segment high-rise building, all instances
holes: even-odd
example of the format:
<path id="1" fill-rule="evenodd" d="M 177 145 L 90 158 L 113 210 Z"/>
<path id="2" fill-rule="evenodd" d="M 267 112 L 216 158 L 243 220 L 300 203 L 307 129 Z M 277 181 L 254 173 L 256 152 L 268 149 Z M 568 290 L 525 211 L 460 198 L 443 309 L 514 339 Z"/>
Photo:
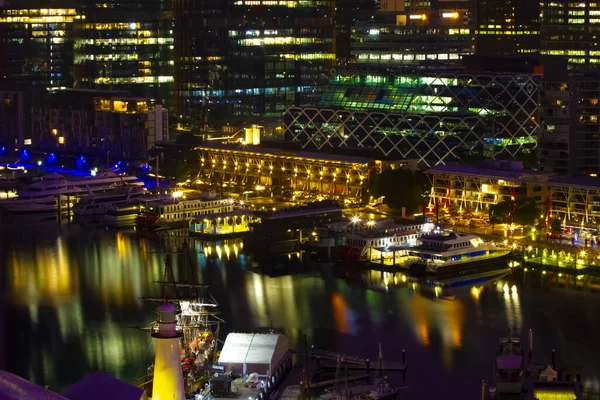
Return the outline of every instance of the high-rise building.
<path id="1" fill-rule="evenodd" d="M 566 58 L 562 66 L 556 61 L 557 66 L 553 68 L 545 67 L 543 83 L 540 98 L 540 110 L 541 134 L 539 142 L 539 156 L 541 169 L 548 172 L 573 175 L 596 175 L 600 173 L 600 126 L 597 121 L 600 116 L 600 75 L 597 71 L 573 72 L 567 73 Z"/>
<path id="2" fill-rule="evenodd" d="M 81 18 L 75 8 L 23 8 L 19 7 L 12 8 L 0 7 L 0 83 L 22 86 L 32 86 L 46 89 L 51 88 L 68 87 L 72 85 L 73 48 L 72 35 L 73 23 Z"/>
<path id="3" fill-rule="evenodd" d="M 306 1 L 289 0 L 276 2 L 264 0 L 209 0 L 197 1 L 183 0 L 175 2 L 175 52 L 176 113 L 183 122 L 213 125 L 278 118 L 287 105 L 303 105 L 316 103 L 327 80 L 327 74 L 335 59 L 334 46 L 334 0 Z"/>
<path id="4" fill-rule="evenodd" d="M 75 42 L 74 47 L 74 84 L 75 88 L 121 90 L 128 91 L 132 96 L 150 97 L 167 106 L 171 103 L 173 84 L 174 45 L 173 40 L 174 30 L 170 4 L 170 0 L 124 0 L 117 2 L 98 2 L 85 0 L 82 8 L 85 18 L 78 21 L 74 27 Z"/>
<path id="5" fill-rule="evenodd" d="M 541 13 L 541 54 L 550 55 L 558 55 L 567 57 L 570 68 L 581 70 L 600 67 L 600 42 L 597 38 L 600 34 L 600 2 L 580 1 L 576 2 L 556 1 L 540 1 Z"/>
<path id="6" fill-rule="evenodd" d="M 156 141 L 166 139 L 168 135 L 168 113 L 161 105 L 156 105 L 153 100 L 137 97 L 133 98 L 122 92 L 67 89 L 50 92 L 32 99 L 30 119 L 31 123 L 31 137 L 26 140 L 26 144 L 37 150 L 101 157 L 108 156 L 117 159 L 145 159 Z"/>
<path id="7" fill-rule="evenodd" d="M 336 35 L 335 39 L 336 47 L 336 58 L 339 63 L 344 63 L 351 59 L 351 38 L 352 26 L 356 23 L 369 20 L 375 15 L 377 8 L 377 3 L 373 0 L 338 0 L 336 4 Z"/>
<path id="8" fill-rule="evenodd" d="M 416 1 L 382 0 L 378 11 L 373 18 L 355 23 L 351 29 L 351 40 L 352 62 L 358 63 L 393 64 L 417 64 L 441 62 L 445 63 L 460 60 L 462 56 L 474 53 L 475 49 L 474 24 L 474 2 L 470 0 L 432 1 L 428 2 Z"/>
<path id="9" fill-rule="evenodd" d="M 477 54 L 511 55 L 537 53 L 540 48 L 540 5 L 539 1 L 523 0 L 477 0 Z M 566 4 L 559 1 L 554 4 Z"/>

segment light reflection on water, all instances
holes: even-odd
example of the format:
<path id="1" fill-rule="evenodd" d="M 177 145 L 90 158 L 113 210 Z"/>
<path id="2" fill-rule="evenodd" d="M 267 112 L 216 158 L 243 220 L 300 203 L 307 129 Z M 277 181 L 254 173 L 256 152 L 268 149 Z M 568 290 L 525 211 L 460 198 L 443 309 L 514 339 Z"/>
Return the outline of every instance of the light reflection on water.
<path id="1" fill-rule="evenodd" d="M 588 368 L 584 377 L 590 386 L 598 385 L 598 359 L 600 347 L 596 341 L 588 341 L 586 332 L 599 329 L 600 325 L 593 311 L 600 303 L 596 295 L 570 292 L 560 289 L 552 293 L 526 278 L 512 278 L 449 290 L 414 284 L 401 274 L 386 274 L 375 271 L 346 280 L 335 277 L 329 269 L 312 274 L 271 278 L 249 271 L 252 261 L 244 254 L 242 242 L 205 243 L 190 241 L 194 253 L 189 258 L 221 306 L 226 331 L 253 331 L 269 328 L 284 329 L 295 347 L 303 346 L 304 334 L 314 347 L 371 357 L 376 355 L 378 342 L 382 342 L 387 358 L 397 360 L 402 349 L 408 349 L 410 368 L 409 385 L 428 387 L 426 377 L 434 373 L 445 383 L 429 389 L 431 396 L 444 394 L 472 381 L 466 392 L 476 396 L 481 378 L 491 379 L 496 340 L 510 331 L 518 336 L 532 327 L 542 336 L 536 344 L 541 355 L 554 346 L 567 362 Z M 134 234 L 83 230 L 70 226 L 61 236 L 43 235 L 23 241 L 5 234 L 0 261 L 6 264 L 8 319 L 16 325 L 16 333 L 7 337 L 8 369 L 39 383 L 62 389 L 91 371 L 102 370 L 130 381 L 143 374 L 153 355 L 152 341 L 146 333 L 131 328 L 152 321 L 154 305 L 140 301 L 139 297 L 159 295 L 159 286 L 153 282 L 163 279 L 163 259 L 170 256 L 176 266 L 187 256 L 165 254 L 165 247 L 155 239 L 140 238 Z M 181 240 L 169 239 L 166 250 L 173 251 Z M 573 352 L 564 343 L 574 340 L 580 343 Z M 185 271 L 176 269 L 176 275 Z"/>

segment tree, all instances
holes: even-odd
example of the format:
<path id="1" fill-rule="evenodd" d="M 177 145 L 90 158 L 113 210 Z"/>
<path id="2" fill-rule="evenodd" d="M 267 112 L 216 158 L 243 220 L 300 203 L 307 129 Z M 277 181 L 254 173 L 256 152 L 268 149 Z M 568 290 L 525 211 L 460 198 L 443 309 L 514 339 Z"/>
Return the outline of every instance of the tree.
<path id="1" fill-rule="evenodd" d="M 519 225 L 526 226 L 530 226 L 535 224 L 535 222 L 539 215 L 540 211 L 535 200 L 531 198 L 526 198 L 519 200 L 515 201 L 515 208 L 513 212 L 513 222 Z"/>
<path id="2" fill-rule="evenodd" d="M 554 233 L 561 232 L 562 230 L 562 224 L 560 220 L 558 219 L 552 219 L 550 227 L 551 228 L 551 232 Z"/>
<path id="3" fill-rule="evenodd" d="M 534 225 L 539 215 L 539 209 L 535 200 L 531 198 L 524 198 L 517 200 L 503 201 L 489 207 L 489 211 L 490 223 L 492 223 L 492 227 L 496 224 L 501 223 L 512 224 L 514 223 L 519 225 L 528 226 Z"/>
<path id="4" fill-rule="evenodd" d="M 406 207 L 407 212 L 415 212 L 424 203 L 424 197 L 430 187 L 429 182 L 425 174 L 419 171 L 412 171 L 404 169 L 389 169 L 374 178 L 371 188 L 372 195 L 376 197 L 385 196 L 385 202 L 390 208 L 399 209 Z"/>

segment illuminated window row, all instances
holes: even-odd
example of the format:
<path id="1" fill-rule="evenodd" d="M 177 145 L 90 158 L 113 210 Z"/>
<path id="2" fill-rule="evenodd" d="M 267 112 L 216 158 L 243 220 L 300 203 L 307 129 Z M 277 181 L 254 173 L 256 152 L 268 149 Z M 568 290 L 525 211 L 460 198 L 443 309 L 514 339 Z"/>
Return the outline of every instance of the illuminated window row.
<path id="1" fill-rule="evenodd" d="M 78 44 L 101 45 L 118 45 L 122 44 L 127 45 L 140 45 L 163 44 L 169 44 L 173 43 L 173 38 L 113 38 L 111 39 L 87 39 L 77 40 Z"/>
<path id="2" fill-rule="evenodd" d="M 174 82 L 174 78 L 171 76 L 144 76 L 142 77 L 106 77 L 96 78 L 94 81 L 95 83 L 100 85 L 111 84 L 125 84 L 129 83 L 132 84 L 155 83 L 170 83 Z"/>
<path id="3" fill-rule="evenodd" d="M 279 37 L 273 37 L 271 38 L 242 39 L 238 39 L 237 43 L 242 46 L 258 46 L 279 45 L 302 44 L 309 44 L 317 42 L 315 38 L 311 38 Z"/>
<path id="4" fill-rule="evenodd" d="M 487 35 L 485 34 L 494 35 L 538 35 L 540 31 L 490 31 L 480 30 L 475 33 L 482 35 Z"/>
<path id="5" fill-rule="evenodd" d="M 131 29 L 132 30 L 140 28 L 140 23 L 129 23 L 121 22 L 119 23 L 105 23 L 85 24 L 83 29 L 104 30 L 127 30 Z"/>
<path id="6" fill-rule="evenodd" d="M 356 55 L 356 56 L 359 61 L 370 60 L 381 60 L 402 61 L 406 61 L 439 60 L 459 60 L 462 54 L 456 53 L 425 54 L 388 54 L 366 53 L 360 53 Z"/>
<path id="7" fill-rule="evenodd" d="M 32 17 L 26 16 L 24 17 L 0 17 L 0 23 L 28 23 L 33 24 L 37 23 L 41 24 L 56 23 L 72 23 L 76 18 L 73 16 L 50 16 Z"/>
<path id="8" fill-rule="evenodd" d="M 328 1 L 316 1 L 300 0 L 296 1 L 292 0 L 237 0 L 233 5 L 240 6 L 281 6 L 290 8 L 303 7 L 329 6 Z"/>
<path id="9" fill-rule="evenodd" d="M 5 15 L 34 16 L 57 16 L 76 15 L 77 13 L 76 9 L 10 9 L 8 10 L 4 10 L 1 12 Z"/>
<path id="10" fill-rule="evenodd" d="M 279 56 L 284 59 L 301 60 L 326 60 L 324 59 L 335 60 L 335 54 L 331 53 L 310 53 L 312 54 L 305 53 L 300 54 L 280 54 Z"/>

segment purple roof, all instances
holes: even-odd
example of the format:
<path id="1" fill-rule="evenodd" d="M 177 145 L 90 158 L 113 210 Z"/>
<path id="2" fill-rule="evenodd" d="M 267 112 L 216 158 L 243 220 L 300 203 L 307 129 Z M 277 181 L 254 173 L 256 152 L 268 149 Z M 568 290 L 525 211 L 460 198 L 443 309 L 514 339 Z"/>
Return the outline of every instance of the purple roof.
<path id="1" fill-rule="evenodd" d="M 101 372 L 97 372 L 87 376 L 70 387 L 64 394 L 69 400 L 104 400 L 108 399 L 131 400 L 140 400 L 144 394 L 144 390 Z"/>
<path id="2" fill-rule="evenodd" d="M 503 356 L 499 356 L 496 358 L 497 368 L 507 370 L 517 370 L 521 368 L 522 362 L 522 357 L 515 355 L 507 355 Z"/>
<path id="3" fill-rule="evenodd" d="M 31 399 L 42 400 L 69 400 L 62 396 L 44 388 L 18 376 L 5 371 L 0 371 L 0 400 L 27 400 Z"/>

